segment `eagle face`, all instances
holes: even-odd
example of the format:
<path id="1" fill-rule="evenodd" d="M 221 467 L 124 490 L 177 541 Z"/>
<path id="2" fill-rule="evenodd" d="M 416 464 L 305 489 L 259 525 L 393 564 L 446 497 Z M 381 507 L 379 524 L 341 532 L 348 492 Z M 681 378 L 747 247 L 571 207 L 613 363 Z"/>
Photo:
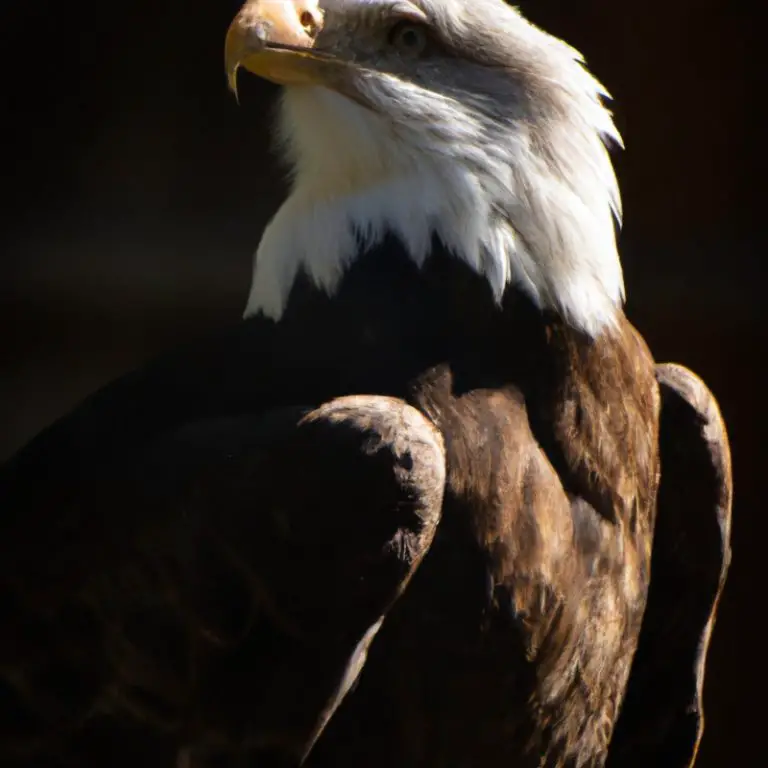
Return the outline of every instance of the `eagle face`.
<path id="1" fill-rule="evenodd" d="M 595 336 L 613 324 L 624 295 L 622 272 L 616 248 L 615 225 L 621 210 L 619 191 L 605 142 L 621 140 L 602 99 L 607 92 L 585 69 L 578 51 L 534 26 L 501 0 L 248 0 L 229 28 L 224 49 L 229 85 L 234 91 L 240 67 L 284 86 L 276 138 L 293 176 L 292 194 L 265 232 L 259 249 L 246 315 L 261 313 L 279 319 L 297 272 L 301 269 L 321 288 L 333 295 L 346 267 L 361 251 L 394 234 L 419 266 L 428 258 L 435 237 L 489 281 L 497 302 L 511 283 L 521 287 L 541 307 L 555 310 L 574 326 Z"/>

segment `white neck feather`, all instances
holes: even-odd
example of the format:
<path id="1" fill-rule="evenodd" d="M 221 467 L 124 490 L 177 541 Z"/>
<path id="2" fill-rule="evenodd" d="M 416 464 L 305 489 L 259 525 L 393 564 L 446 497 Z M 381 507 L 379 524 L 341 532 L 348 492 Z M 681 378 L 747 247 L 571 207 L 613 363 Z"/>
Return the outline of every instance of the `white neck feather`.
<path id="1" fill-rule="evenodd" d="M 363 250 L 380 242 L 387 233 L 399 236 L 415 263 L 421 266 L 429 255 L 433 236 L 488 280 L 498 301 L 509 283 L 520 285 L 540 307 L 557 310 L 569 323 L 594 336 L 614 323 L 623 298 L 622 271 L 617 253 L 612 213 L 618 214 L 618 192 L 607 155 L 596 130 L 588 150 L 605 154 L 607 169 L 600 156 L 580 158 L 586 150 L 574 141 L 568 168 L 559 168 L 533 154 L 530 136 L 521 131 L 513 141 L 506 134 L 480 150 L 473 137 L 485 129 L 470 112 L 444 99 L 439 114 L 455 113 L 453 120 L 439 126 L 428 121 L 398 121 L 365 108 L 336 93 L 322 88 L 294 88 L 285 90 L 282 107 L 282 138 L 294 171 L 294 189 L 265 230 L 256 255 L 253 280 L 244 316 L 260 314 L 279 320 L 298 272 L 303 271 L 320 288 L 333 295 L 348 265 Z M 424 93 L 413 90 L 414 107 L 428 113 L 430 104 L 417 105 Z"/>

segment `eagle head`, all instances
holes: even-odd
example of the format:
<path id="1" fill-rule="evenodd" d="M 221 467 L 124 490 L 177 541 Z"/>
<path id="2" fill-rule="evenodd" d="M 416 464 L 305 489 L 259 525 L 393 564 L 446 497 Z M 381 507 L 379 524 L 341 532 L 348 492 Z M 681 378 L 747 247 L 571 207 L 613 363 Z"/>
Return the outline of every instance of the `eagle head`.
<path id="1" fill-rule="evenodd" d="M 291 193 L 265 230 L 256 255 L 253 281 L 246 312 L 279 318 L 298 270 L 302 270 L 320 287 L 332 294 L 351 260 L 389 234 L 397 236 L 417 265 L 427 260 L 434 237 L 487 279 L 498 302 L 509 284 L 519 285 L 541 307 L 556 311 L 574 326 L 594 336 L 612 325 L 625 295 L 615 228 L 621 217 L 620 195 L 607 147 L 622 140 L 603 101 L 607 91 L 585 68 L 581 55 L 567 44 L 532 25 L 502 0 L 247 0 L 226 35 L 225 62 L 230 87 L 236 91 L 239 68 L 284 85 L 276 134 L 292 173 Z"/>

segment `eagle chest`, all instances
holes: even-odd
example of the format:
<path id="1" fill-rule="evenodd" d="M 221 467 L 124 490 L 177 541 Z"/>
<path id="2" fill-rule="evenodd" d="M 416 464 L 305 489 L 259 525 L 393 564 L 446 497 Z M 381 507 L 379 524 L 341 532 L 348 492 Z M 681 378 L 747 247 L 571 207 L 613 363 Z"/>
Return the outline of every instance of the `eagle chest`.
<path id="1" fill-rule="evenodd" d="M 616 336 L 589 343 L 560 327 L 547 334 L 546 347 L 532 357 L 548 361 L 533 373 L 519 370 L 510 386 L 469 390 L 457 395 L 448 369 L 433 374 L 419 392 L 420 405 L 436 422 L 446 438 L 448 472 L 445 507 L 435 543 L 413 585 L 413 606 L 430 606 L 420 617 L 435 672 L 424 674 L 445 702 L 456 702 L 456 718 L 469 698 L 486 708 L 484 734 L 451 730 L 449 715 L 437 727 L 453 751 L 488 738 L 511 759 L 546 748 L 549 766 L 562 764 L 577 750 L 604 756 L 626 684 L 645 606 L 658 475 L 658 394 L 651 358 L 628 323 Z M 460 658 L 468 675 L 443 675 L 437 671 L 447 664 L 455 669 Z"/>

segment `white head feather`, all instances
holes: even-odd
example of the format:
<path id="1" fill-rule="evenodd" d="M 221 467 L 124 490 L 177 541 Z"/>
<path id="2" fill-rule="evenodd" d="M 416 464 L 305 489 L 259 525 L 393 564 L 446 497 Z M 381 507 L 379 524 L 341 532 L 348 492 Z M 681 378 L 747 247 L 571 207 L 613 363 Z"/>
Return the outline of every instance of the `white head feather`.
<path id="1" fill-rule="evenodd" d="M 351 260 L 390 233 L 398 235 L 417 265 L 427 260 L 433 236 L 487 279 L 499 301 L 509 283 L 519 285 L 540 307 L 555 310 L 574 326 L 594 336 L 613 323 L 625 295 L 614 225 L 621 219 L 620 195 L 605 141 L 622 142 L 602 99 L 608 94 L 586 70 L 579 52 L 530 24 L 501 0 L 411 0 L 427 16 L 442 45 L 439 55 L 409 61 L 375 47 L 392 0 L 324 0 L 325 26 L 322 34 L 337 47 L 354 47 L 355 65 L 343 93 L 321 87 L 285 88 L 280 111 L 280 133 L 285 154 L 293 169 L 293 190 L 265 230 L 256 255 L 253 281 L 245 313 L 280 318 L 296 274 L 302 269 L 321 288 L 333 294 Z"/>

